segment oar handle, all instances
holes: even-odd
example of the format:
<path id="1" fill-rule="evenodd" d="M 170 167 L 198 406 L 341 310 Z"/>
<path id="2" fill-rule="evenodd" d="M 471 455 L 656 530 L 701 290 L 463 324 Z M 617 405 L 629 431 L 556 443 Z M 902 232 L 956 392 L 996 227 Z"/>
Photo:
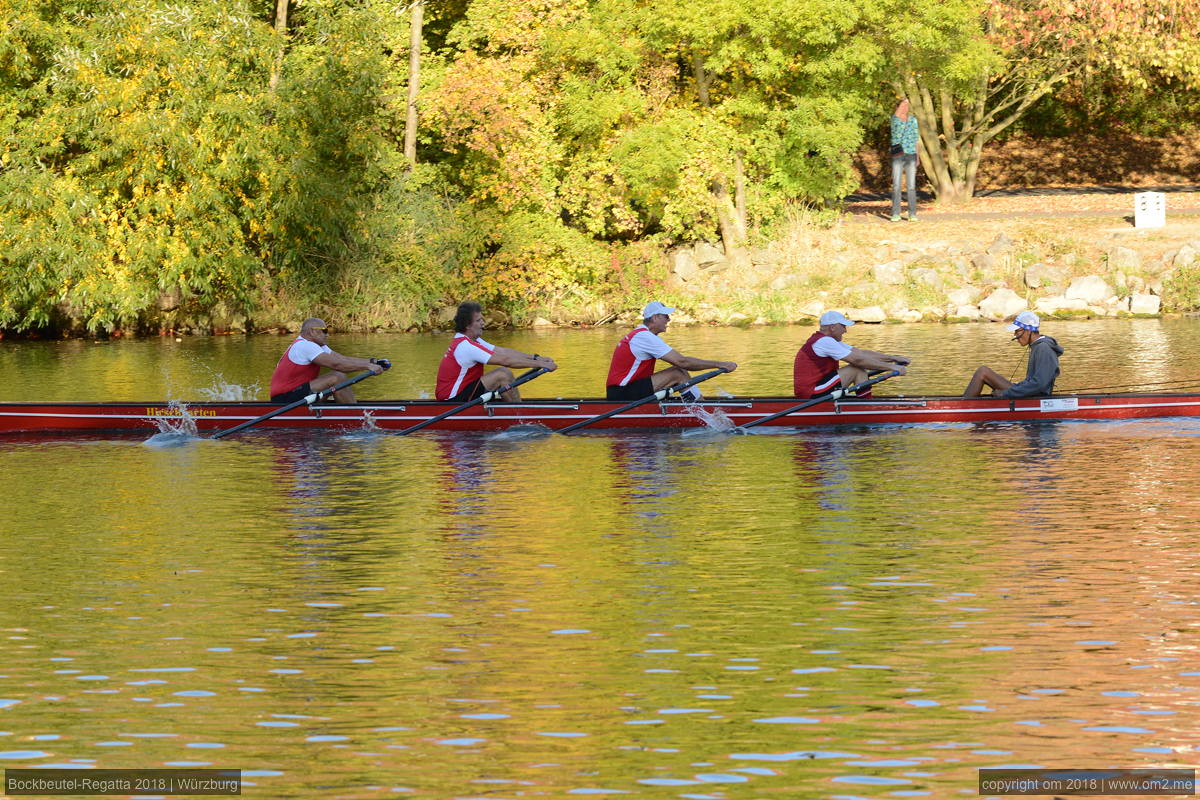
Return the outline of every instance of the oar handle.
<path id="1" fill-rule="evenodd" d="M 707 373 L 704 373 L 685 382 L 668 387 L 660 399 L 662 399 L 673 394 L 679 394 L 691 387 L 699 383 L 710 379 L 729 371 L 724 368 L 718 368 Z"/>
<path id="2" fill-rule="evenodd" d="M 812 399 L 798 405 L 743 424 L 739 428 L 744 429 L 760 425 L 797 412 L 812 406 L 832 400 L 836 400 L 844 396 L 855 393 L 882 381 L 900 374 L 898 370 L 891 370 L 846 388 L 838 388 L 828 393 Z"/>
<path id="3" fill-rule="evenodd" d="M 532 369 L 518 377 L 512 382 L 504 386 L 489 391 L 477 398 L 478 401 L 484 403 L 489 402 L 499 396 L 515 388 L 548 372 L 547 369 L 541 367 Z"/>
<path id="4" fill-rule="evenodd" d="M 568 434 L 641 405 L 657 400 L 661 401 L 672 394 L 679 393 L 697 384 L 729 371 L 723 368 L 718 368 L 687 381 L 657 390 L 653 394 L 620 407 L 574 424 L 560 430 L 559 433 Z"/>
<path id="5" fill-rule="evenodd" d="M 404 436 L 425 428 L 474 406 L 489 402 L 497 396 L 538 377 L 548 371 L 544 368 L 535 368 L 525 373 L 506 386 L 488 391 L 474 399 L 403 430 L 397 432 L 397 435 Z"/>
<path id="6" fill-rule="evenodd" d="M 314 392 L 299 400 L 283 406 L 255 419 L 247 421 L 226 430 L 217 432 L 208 438 L 215 439 L 220 439 L 292 410 L 302 405 L 315 403 L 327 396 L 375 375 L 373 371 L 368 370 L 352 378 L 346 380 L 332 387 Z M 392 366 L 385 359 L 375 362 L 385 370 Z"/>

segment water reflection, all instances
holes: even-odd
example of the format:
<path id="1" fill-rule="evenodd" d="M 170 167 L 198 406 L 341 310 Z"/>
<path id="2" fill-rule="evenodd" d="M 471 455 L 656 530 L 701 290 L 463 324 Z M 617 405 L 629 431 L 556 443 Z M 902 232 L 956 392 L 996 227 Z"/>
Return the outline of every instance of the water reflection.
<path id="1" fill-rule="evenodd" d="M 6 387 L 6 400 L 197 400 L 210 393 L 249 393 L 266 384 L 286 340 L 282 337 L 192 337 L 179 342 L 158 339 L 111 342 L 0 342 L 0 368 L 7 374 L 28 375 L 30 380 Z M 1131 386 L 1183 380 L 1194 384 L 1200 372 L 1200 324 L 1190 319 L 1055 322 L 1051 332 L 1066 349 L 1058 386 L 1060 392 L 1100 386 Z M 914 364 L 908 375 L 881 384 L 882 394 L 959 394 L 980 362 L 1023 372 L 1024 355 L 1009 347 L 1000 326 L 988 324 L 958 325 L 870 325 L 855 329 L 855 344 L 864 348 L 913 354 Z M 744 365 L 737 372 L 709 381 L 707 393 L 776 395 L 790 391 L 792 358 L 809 331 L 802 327 L 720 328 L 696 326 L 672 328 L 672 339 L 683 351 L 722 352 Z M 538 379 L 530 397 L 593 397 L 601 385 L 618 332 L 610 328 L 582 330 L 497 331 L 492 341 L 529 352 L 554 352 L 562 368 Z M 427 397 L 432 388 L 432 375 L 445 347 L 445 337 L 433 335 L 345 334 L 346 352 L 386 352 L 405 363 L 430 365 L 427 370 L 393 371 L 362 384 L 363 399 Z"/>
<path id="2" fill-rule="evenodd" d="M 158 449 L 106 438 L 0 441 L 6 498 L 0 559 L 0 760 L 7 766 L 157 766 L 190 762 L 243 768 L 262 796 L 558 797 L 604 792 L 656 797 L 950 796 L 974 789 L 977 768 L 1007 764 L 1147 766 L 1194 762 L 1198 728 L 1196 649 L 1200 422 L 1150 419 L 1141 423 L 919 426 L 739 436 L 592 434 L 576 437 L 346 434 L 258 431 L 236 440 Z M 1108 362 L 1125 340 L 1063 325 L 1081 364 Z M 1189 364 L 1184 328 L 1162 325 L 1172 365 Z M 938 329 L 970 364 L 981 359 L 956 334 Z M 883 340 L 924 335 L 898 328 L 862 332 Z"/>
<path id="3" fill-rule="evenodd" d="M 467 437 L 448 435 L 437 435 L 436 444 L 441 464 L 439 502 L 440 509 L 454 522 L 454 533 L 461 535 L 479 535 L 486 529 L 488 498 L 493 468 L 491 463 L 493 444 L 484 437 Z"/>
<path id="4" fill-rule="evenodd" d="M 610 444 L 610 462 L 614 477 L 613 487 L 622 504 L 646 524 L 660 515 L 657 500 L 672 496 L 679 491 L 675 474 L 676 467 L 683 468 L 686 457 L 681 453 L 680 440 L 673 437 L 614 436 L 605 440 Z"/>

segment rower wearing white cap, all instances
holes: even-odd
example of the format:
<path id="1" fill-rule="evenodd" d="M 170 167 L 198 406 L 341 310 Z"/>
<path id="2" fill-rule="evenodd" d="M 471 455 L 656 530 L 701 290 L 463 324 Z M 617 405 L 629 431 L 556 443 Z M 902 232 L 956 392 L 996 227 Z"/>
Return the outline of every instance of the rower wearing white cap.
<path id="1" fill-rule="evenodd" d="M 910 358 L 850 346 L 841 341 L 847 329 L 856 323 L 837 311 L 827 311 L 819 318 L 819 329 L 813 333 L 797 353 L 794 363 L 794 393 L 796 397 L 805 398 L 822 395 L 840 386 L 848 387 L 866 380 L 870 370 L 895 370 L 901 375 L 905 374 Z M 838 361 L 845 362 L 845 366 L 839 368 Z"/>
<path id="2" fill-rule="evenodd" d="M 737 363 L 729 361 L 714 361 L 682 355 L 660 338 L 676 309 L 654 300 L 643 309 L 643 323 L 624 337 L 615 348 L 607 381 L 607 400 L 633 401 L 647 397 L 660 389 L 689 380 L 689 371 L 708 369 L 724 369 L 729 373 L 737 369 Z M 656 359 L 663 359 L 674 366 L 655 372 Z M 699 399 L 699 394 L 692 386 L 687 397 L 692 400 Z"/>
<path id="3" fill-rule="evenodd" d="M 982 366 L 977 369 L 964 393 L 964 398 L 979 397 L 985 385 L 992 388 L 994 396 L 1009 398 L 1048 396 L 1052 393 L 1055 380 L 1060 373 L 1059 358 L 1064 351 L 1054 338 L 1040 334 L 1040 318 L 1033 311 L 1023 311 L 1016 315 L 1014 322 L 1006 327 L 1013 332 L 1013 340 L 1030 349 L 1025 380 L 1015 384 L 988 367 Z"/>

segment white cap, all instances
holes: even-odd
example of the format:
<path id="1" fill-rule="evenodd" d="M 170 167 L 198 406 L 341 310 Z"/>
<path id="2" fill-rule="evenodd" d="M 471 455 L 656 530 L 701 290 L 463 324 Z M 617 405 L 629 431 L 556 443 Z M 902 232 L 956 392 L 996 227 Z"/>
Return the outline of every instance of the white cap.
<path id="1" fill-rule="evenodd" d="M 819 320 L 819 326 L 823 326 L 837 324 L 841 324 L 849 327 L 856 323 L 839 312 L 835 311 L 827 311 L 822 314 Z"/>
<path id="2" fill-rule="evenodd" d="M 677 309 L 669 307 L 658 301 L 652 301 L 643 309 L 642 318 L 647 319 L 658 314 L 664 314 L 669 315 L 675 312 Z"/>
<path id="3" fill-rule="evenodd" d="M 1013 323 L 1007 326 L 1008 331 L 1013 331 L 1021 329 L 1037 332 L 1040 326 L 1040 319 L 1033 311 L 1023 311 L 1017 314 Z"/>

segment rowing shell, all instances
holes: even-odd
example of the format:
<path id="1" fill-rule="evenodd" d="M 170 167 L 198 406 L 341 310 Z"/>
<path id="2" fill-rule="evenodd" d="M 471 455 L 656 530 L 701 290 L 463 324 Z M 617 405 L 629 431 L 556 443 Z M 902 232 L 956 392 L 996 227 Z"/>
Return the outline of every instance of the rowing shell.
<path id="1" fill-rule="evenodd" d="M 1200 394 L 1132 394 L 1070 395 L 1012 400 L 992 398 L 926 397 L 884 397 L 829 401 L 770 422 L 770 426 L 798 428 L 887 424 L 938 423 L 1031 422 L 1054 420 L 1111 420 L 1200 415 Z M 162 402 L 66 402 L 0 403 L 0 432 L 152 431 L 185 423 L 200 433 L 226 428 L 276 410 L 279 405 L 263 402 L 199 402 L 179 405 Z M 397 400 L 343 405 L 326 402 L 298 408 L 261 423 L 262 428 L 402 430 L 453 408 L 454 404 L 425 400 Z M 723 417 L 736 426 L 796 405 L 796 398 L 764 397 L 733 397 L 703 401 L 695 406 L 676 401 L 646 405 L 604 420 L 596 429 L 640 429 L 701 427 Z M 618 407 L 622 404 L 596 399 L 545 399 L 517 403 L 493 402 L 442 420 L 427 430 L 464 431 L 501 431 L 520 424 L 540 424 L 554 431 Z"/>

